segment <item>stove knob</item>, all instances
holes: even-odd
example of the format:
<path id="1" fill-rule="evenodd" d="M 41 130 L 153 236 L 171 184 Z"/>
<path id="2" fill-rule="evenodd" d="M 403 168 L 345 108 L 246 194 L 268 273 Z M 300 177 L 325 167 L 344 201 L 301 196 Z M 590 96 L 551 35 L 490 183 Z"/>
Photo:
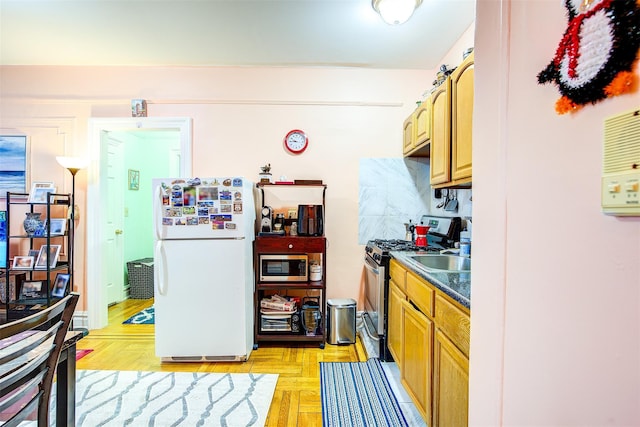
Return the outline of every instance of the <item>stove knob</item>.
<path id="1" fill-rule="evenodd" d="M 380 258 L 381 258 L 380 254 L 374 254 L 373 257 L 374 261 L 379 262 L 380 262 Z"/>

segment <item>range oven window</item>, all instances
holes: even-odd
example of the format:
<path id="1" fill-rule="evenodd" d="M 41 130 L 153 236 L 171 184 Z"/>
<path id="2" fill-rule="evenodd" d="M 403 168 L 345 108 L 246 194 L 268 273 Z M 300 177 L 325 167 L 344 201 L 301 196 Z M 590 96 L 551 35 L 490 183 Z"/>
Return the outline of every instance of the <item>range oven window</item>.
<path id="1" fill-rule="evenodd" d="M 271 281 L 307 281 L 308 275 L 308 257 L 305 255 L 269 255 L 259 255 L 260 280 L 268 282 Z"/>

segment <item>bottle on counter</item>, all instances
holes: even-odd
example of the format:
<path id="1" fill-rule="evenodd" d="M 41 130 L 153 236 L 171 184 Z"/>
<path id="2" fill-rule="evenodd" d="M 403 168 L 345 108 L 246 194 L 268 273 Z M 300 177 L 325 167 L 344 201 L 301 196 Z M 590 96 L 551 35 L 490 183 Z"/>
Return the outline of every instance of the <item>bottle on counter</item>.
<path id="1" fill-rule="evenodd" d="M 460 234 L 460 256 L 469 257 L 470 257 L 471 251 L 471 233 L 468 231 L 462 231 Z"/>

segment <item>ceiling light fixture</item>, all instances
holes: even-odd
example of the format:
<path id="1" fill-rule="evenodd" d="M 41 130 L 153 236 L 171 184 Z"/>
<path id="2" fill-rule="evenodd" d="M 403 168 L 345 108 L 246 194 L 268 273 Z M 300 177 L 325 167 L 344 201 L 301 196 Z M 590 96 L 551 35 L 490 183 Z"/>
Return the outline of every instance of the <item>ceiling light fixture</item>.
<path id="1" fill-rule="evenodd" d="M 372 0 L 372 6 L 375 11 L 380 14 L 380 15 L 385 22 L 391 25 L 397 25 L 405 23 L 412 15 L 415 10 L 421 5 L 422 0 Z"/>

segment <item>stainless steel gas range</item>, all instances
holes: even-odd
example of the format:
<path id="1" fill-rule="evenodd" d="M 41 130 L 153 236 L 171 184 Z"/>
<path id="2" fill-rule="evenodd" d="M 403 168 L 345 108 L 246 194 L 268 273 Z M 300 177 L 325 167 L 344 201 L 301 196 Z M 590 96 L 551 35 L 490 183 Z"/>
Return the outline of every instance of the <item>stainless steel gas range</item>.
<path id="1" fill-rule="evenodd" d="M 422 216 L 421 223 L 430 227 L 427 236 L 428 243 L 427 247 L 417 245 L 411 241 L 393 239 L 389 240 L 377 239 L 371 240 L 366 244 L 364 261 L 366 273 L 364 284 L 365 288 L 364 297 L 363 329 L 368 337 L 365 338 L 374 341 L 373 352 L 377 350 L 378 354 L 369 354 L 368 357 L 377 357 L 385 361 L 394 361 L 387 347 L 387 304 L 389 289 L 389 277 L 390 251 L 424 251 L 437 253 L 441 250 L 452 247 L 455 241 L 459 241 L 461 222 L 461 217 L 444 217 Z"/>

